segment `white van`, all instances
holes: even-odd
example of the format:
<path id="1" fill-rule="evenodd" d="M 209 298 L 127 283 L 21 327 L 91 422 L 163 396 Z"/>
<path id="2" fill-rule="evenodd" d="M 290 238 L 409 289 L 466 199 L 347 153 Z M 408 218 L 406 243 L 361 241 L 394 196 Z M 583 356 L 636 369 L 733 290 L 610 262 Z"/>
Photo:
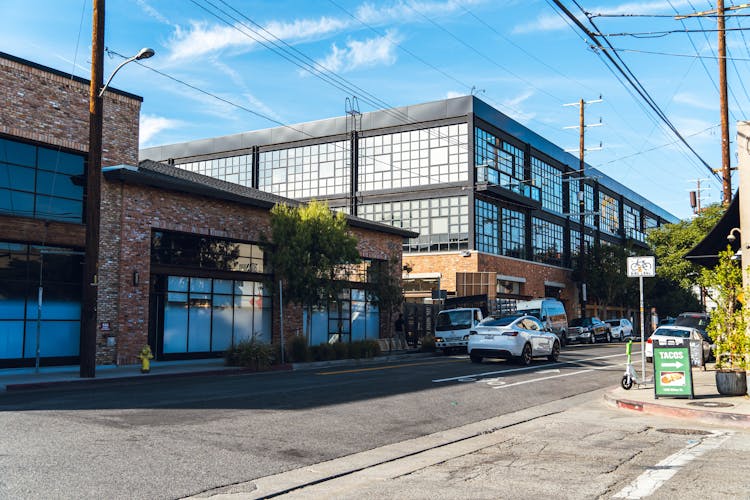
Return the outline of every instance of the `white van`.
<path id="1" fill-rule="evenodd" d="M 473 328 L 484 318 L 481 309 L 477 308 L 456 308 L 443 310 L 438 313 L 435 324 L 435 347 L 447 355 L 454 351 L 462 351 L 466 350 L 468 342 L 469 331 Z"/>
<path id="2" fill-rule="evenodd" d="M 539 319 L 545 326 L 547 330 L 556 334 L 560 340 L 561 347 L 567 344 L 567 335 L 568 321 L 564 306 L 559 300 L 550 298 L 541 298 L 527 301 L 518 301 L 516 308 L 518 314 L 525 314 L 533 316 Z"/>

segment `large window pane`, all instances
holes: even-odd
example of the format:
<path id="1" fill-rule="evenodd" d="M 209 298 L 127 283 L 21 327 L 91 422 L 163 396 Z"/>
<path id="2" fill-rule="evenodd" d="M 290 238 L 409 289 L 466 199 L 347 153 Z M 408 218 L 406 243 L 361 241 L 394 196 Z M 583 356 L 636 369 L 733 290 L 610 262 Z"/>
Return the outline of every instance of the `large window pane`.
<path id="1" fill-rule="evenodd" d="M 188 293 L 169 292 L 164 314 L 164 353 L 183 353 L 187 351 L 188 319 Z"/>
<path id="2" fill-rule="evenodd" d="M 228 349 L 232 345 L 233 322 L 233 303 L 231 295 L 213 295 L 212 320 L 211 351 L 222 351 Z"/>
<path id="3" fill-rule="evenodd" d="M 75 356 L 79 355 L 80 321 L 41 321 L 40 326 L 40 357 L 60 357 Z M 26 326 L 25 358 L 32 358 L 36 356 L 36 331 L 37 325 L 36 321 L 27 321 Z"/>
<path id="4" fill-rule="evenodd" d="M 6 321 L 0 320 L 0 359 L 10 359 L 19 358 L 23 357 L 24 321 Z M 3 313 L 0 309 L 0 318 Z"/>

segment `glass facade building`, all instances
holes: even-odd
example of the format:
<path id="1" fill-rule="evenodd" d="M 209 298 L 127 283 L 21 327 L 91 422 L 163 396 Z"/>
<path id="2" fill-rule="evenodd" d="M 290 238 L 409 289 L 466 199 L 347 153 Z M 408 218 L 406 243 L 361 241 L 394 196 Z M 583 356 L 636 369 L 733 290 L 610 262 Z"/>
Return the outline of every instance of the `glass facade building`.
<path id="1" fill-rule="evenodd" d="M 578 159 L 472 95 L 390 110 L 366 113 L 354 122 L 348 116 L 306 124 L 279 133 L 263 131 L 249 132 L 226 140 L 232 144 L 245 143 L 247 153 L 258 157 L 248 169 L 257 173 L 256 189 L 299 199 L 327 199 L 331 207 L 355 216 L 418 232 L 419 236 L 403 240 L 405 259 L 423 254 L 473 251 L 571 270 L 579 253 L 581 229 L 589 250 L 603 243 L 644 245 L 647 230 L 677 219 L 659 207 L 587 165 L 582 173 Z M 180 144 L 141 151 L 141 158 L 170 162 L 178 167 L 201 161 L 201 154 L 211 161 L 222 154 L 221 137 L 192 157 L 181 157 L 186 146 Z M 236 149 L 226 152 L 227 158 L 244 152 Z M 283 135 L 282 143 L 274 140 Z"/>

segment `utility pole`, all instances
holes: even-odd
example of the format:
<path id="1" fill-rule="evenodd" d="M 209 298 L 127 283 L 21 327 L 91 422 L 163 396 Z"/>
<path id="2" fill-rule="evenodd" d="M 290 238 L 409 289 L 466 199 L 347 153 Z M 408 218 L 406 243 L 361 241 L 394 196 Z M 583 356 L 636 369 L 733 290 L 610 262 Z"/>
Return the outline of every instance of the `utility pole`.
<path id="1" fill-rule="evenodd" d="M 729 142 L 728 107 L 726 65 L 725 21 L 724 11 L 724 0 L 717 0 L 718 38 L 718 60 L 719 70 L 720 104 L 722 139 L 722 203 L 725 207 L 729 206 L 732 196 Z"/>
<path id="2" fill-rule="evenodd" d="M 750 4 L 745 4 L 724 8 L 724 0 L 717 0 L 717 9 L 699 12 L 687 15 L 674 16 L 677 21 L 693 17 L 700 17 L 708 15 L 717 15 L 718 48 L 717 46 L 718 55 L 720 100 L 720 109 L 722 138 L 721 142 L 722 148 L 722 164 L 721 168 L 722 178 L 722 203 L 726 208 L 730 203 L 732 199 L 729 134 L 728 107 L 726 65 L 725 16 L 725 12 L 747 8 Z"/>
<path id="3" fill-rule="evenodd" d="M 579 129 L 579 189 L 578 193 L 579 217 L 579 269 L 581 285 L 580 294 L 580 315 L 583 319 L 587 316 L 586 312 L 587 298 L 586 280 L 585 257 L 585 194 L 584 190 L 585 164 L 584 156 L 586 151 L 585 144 L 585 128 L 602 125 L 601 120 L 598 124 L 585 125 L 585 105 L 588 104 L 602 102 L 601 96 L 598 100 L 586 101 L 582 99 L 577 103 L 564 104 L 564 106 L 579 105 L 579 124 L 577 128 Z M 574 127 L 564 127 L 567 128 L 576 128 Z"/>
<path id="4" fill-rule="evenodd" d="M 702 210 L 703 195 L 702 184 L 704 182 L 708 182 L 710 179 L 705 178 L 701 179 L 695 179 L 687 181 L 696 183 L 696 191 L 690 191 L 690 205 L 693 210 L 694 214 L 699 215 Z"/>
<path id="5" fill-rule="evenodd" d="M 101 191 L 102 131 L 103 123 L 102 98 L 99 94 L 103 84 L 104 33 L 105 13 L 105 0 L 93 0 L 92 31 L 92 56 L 89 101 L 89 147 L 86 180 L 85 218 L 85 249 L 83 286 L 82 329 L 80 347 L 80 378 L 95 378 L 96 362 L 97 310 L 98 292 L 99 228 Z"/>

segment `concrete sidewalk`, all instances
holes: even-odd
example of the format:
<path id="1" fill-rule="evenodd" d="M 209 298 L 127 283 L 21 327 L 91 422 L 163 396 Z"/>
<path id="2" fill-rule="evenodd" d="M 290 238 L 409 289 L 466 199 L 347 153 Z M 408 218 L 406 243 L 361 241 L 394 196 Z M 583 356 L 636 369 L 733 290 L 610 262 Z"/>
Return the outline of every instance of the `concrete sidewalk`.
<path id="1" fill-rule="evenodd" d="M 750 429 L 750 396 L 725 396 L 718 393 L 715 381 L 715 370 L 713 364 L 708 364 L 706 371 L 699 368 L 692 369 L 694 399 L 661 396 L 657 399 L 655 395 L 653 383 L 649 383 L 626 390 L 618 386 L 605 394 L 605 401 L 614 407 L 656 415 L 689 419 L 715 425 L 737 427 Z M 647 370 L 653 370 L 652 364 L 647 364 Z"/>

